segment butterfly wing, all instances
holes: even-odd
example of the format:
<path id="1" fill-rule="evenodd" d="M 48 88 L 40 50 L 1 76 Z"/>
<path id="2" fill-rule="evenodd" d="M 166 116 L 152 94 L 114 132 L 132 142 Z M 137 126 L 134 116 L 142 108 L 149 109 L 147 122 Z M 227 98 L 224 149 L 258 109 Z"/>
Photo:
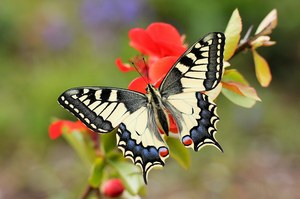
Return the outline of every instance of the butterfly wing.
<path id="1" fill-rule="evenodd" d="M 75 115 L 79 119 L 88 127 L 92 130 L 98 132 L 105 133 L 109 132 L 118 127 L 118 131 L 116 135 L 118 147 L 122 150 L 124 156 L 132 160 L 135 164 L 139 165 L 142 169 L 145 182 L 147 181 L 148 172 L 154 167 L 159 166 L 163 166 L 166 158 L 168 157 L 169 153 L 168 149 L 157 128 L 155 122 L 154 114 L 152 109 L 149 105 L 147 97 L 143 94 L 125 89 L 119 89 L 104 87 L 82 87 L 66 90 L 58 99 L 59 103 L 65 108 Z"/>
<path id="2" fill-rule="evenodd" d="M 142 107 L 138 110 L 132 114 L 121 123 L 118 130 L 117 137 L 118 146 L 123 152 L 124 156 L 132 160 L 135 164 L 140 166 L 143 172 L 144 181 L 147 185 L 148 174 L 151 169 L 155 167 L 160 167 L 164 166 L 165 159 L 169 156 L 169 151 L 165 142 L 161 136 L 156 125 L 155 120 L 154 114 L 152 109 L 149 105 L 149 107 Z"/>
<path id="3" fill-rule="evenodd" d="M 182 93 L 170 96 L 165 104 L 166 108 L 170 111 L 177 125 L 178 130 L 180 134 L 180 138 L 182 143 L 187 147 L 192 147 L 195 151 L 199 151 L 203 146 L 208 145 L 212 145 L 223 151 L 220 145 L 215 138 L 215 133 L 217 132 L 216 125 L 219 120 L 216 112 L 217 106 L 210 100 L 208 96 L 200 92 L 189 92 L 187 93 Z"/>
<path id="4" fill-rule="evenodd" d="M 225 37 L 223 33 L 219 32 L 214 32 L 206 35 L 199 41 L 189 48 L 178 60 L 170 70 L 164 79 L 159 89 L 162 96 L 167 97 L 176 94 L 186 92 L 195 92 L 213 90 L 211 89 L 215 88 L 220 81 L 222 76 L 223 64 L 223 54 L 225 41 Z"/>
<path id="5" fill-rule="evenodd" d="M 216 130 L 216 124 L 219 119 L 216 113 L 216 105 L 208 98 L 210 97 L 200 92 L 212 90 L 217 86 L 221 79 L 223 68 L 223 55 L 225 40 L 225 34 L 218 32 L 208 34 L 186 51 L 179 59 L 171 69 L 163 81 L 159 89 L 165 106 L 171 113 L 177 125 L 180 135 L 182 143 L 187 147 L 191 147 L 196 151 L 206 144 L 211 144 L 222 150 L 220 146 L 214 137 Z"/>

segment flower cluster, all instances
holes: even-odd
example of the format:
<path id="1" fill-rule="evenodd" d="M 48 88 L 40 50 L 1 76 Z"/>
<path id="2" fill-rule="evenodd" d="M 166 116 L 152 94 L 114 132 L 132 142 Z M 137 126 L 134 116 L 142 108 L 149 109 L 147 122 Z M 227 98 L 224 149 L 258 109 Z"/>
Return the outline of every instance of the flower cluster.
<path id="1" fill-rule="evenodd" d="M 156 87 L 160 87 L 159 86 L 162 80 L 171 67 L 187 48 L 183 42 L 184 38 L 179 33 L 172 25 L 164 23 L 153 23 L 145 29 L 139 28 L 134 28 L 129 31 L 130 45 L 132 47 L 139 51 L 142 56 L 133 57 L 130 61 L 136 66 L 139 71 L 144 77 L 139 77 L 133 80 L 129 85 L 129 89 L 145 93 L 146 83 L 143 78 L 144 78 Z M 127 63 L 123 63 L 119 57 L 116 61 L 117 65 L 121 71 L 126 72 L 134 69 L 132 65 Z M 147 57 L 147 61 L 144 60 L 144 57 Z"/>
<path id="2" fill-rule="evenodd" d="M 90 131 L 84 124 L 79 121 L 74 122 L 65 120 L 59 120 L 52 123 L 49 128 L 49 135 L 52 140 L 64 135 L 64 137 L 83 159 L 87 159 L 93 168 L 89 178 L 89 190 L 98 190 L 101 184 L 102 195 L 109 197 L 118 197 L 125 192 L 136 196 L 144 185 L 141 180 L 139 175 L 133 175 L 133 173 L 138 173 L 137 168 L 130 164 L 119 159 L 120 153 L 114 153 L 115 145 L 114 140 L 116 136 L 112 133 L 100 137 L 102 139 L 97 139 L 98 134 Z M 271 74 L 269 66 L 266 60 L 257 53 L 257 48 L 263 46 L 270 46 L 274 44 L 269 35 L 277 24 L 277 14 L 275 9 L 268 14 L 258 27 L 254 35 L 250 37 L 250 30 L 243 39 L 241 39 L 242 25 L 241 18 L 237 9 L 232 15 L 225 31 L 226 41 L 224 56 L 224 72 L 221 83 L 214 90 L 205 93 L 214 99 L 221 93 L 231 101 L 243 107 L 251 107 L 261 99 L 257 96 L 256 91 L 236 69 L 228 68 L 230 60 L 240 52 L 247 49 L 251 50 L 253 56 L 256 74 L 258 81 L 263 87 L 267 87 L 271 80 Z M 147 82 L 158 88 L 166 74 L 179 58 L 186 51 L 187 46 L 184 42 L 184 37 L 170 24 L 156 22 L 149 25 L 146 29 L 138 28 L 134 28 L 129 31 L 129 36 L 130 40 L 129 45 L 138 51 L 140 54 L 130 59 L 131 64 L 122 62 L 120 58 L 116 59 L 116 64 L 122 72 L 127 72 L 136 69 L 142 76 L 135 79 L 129 84 L 128 88 L 142 93 L 146 92 Z M 172 142 L 172 138 L 168 138 L 168 144 L 170 148 L 175 145 L 172 156 L 178 163 L 187 168 L 190 161 L 188 152 L 176 142 Z M 170 115 L 170 132 L 176 133 L 178 128 Z M 111 175 L 103 175 L 106 170 L 114 171 Z M 86 138 L 94 143 L 94 148 L 90 143 L 86 142 Z M 118 176 L 123 180 L 117 179 L 112 179 L 111 176 Z"/>
<path id="3" fill-rule="evenodd" d="M 184 43 L 184 37 L 180 35 L 176 28 L 169 24 L 156 22 L 148 26 L 145 30 L 141 28 L 134 28 L 129 31 L 130 45 L 132 47 L 139 51 L 142 56 L 139 55 L 132 58 L 130 60 L 133 64 L 123 63 L 119 57 L 116 61 L 116 64 L 122 72 L 127 72 L 135 69 L 132 64 L 136 66 L 138 71 L 144 76 L 135 79 L 129 84 L 128 89 L 144 93 L 148 83 L 153 84 L 157 88 L 159 87 L 163 79 L 167 73 L 174 64 L 187 48 L 187 47 Z M 170 123 L 170 132 L 177 133 L 178 131 L 175 123 L 172 117 L 169 117 Z M 147 60 L 143 59 L 147 56 Z"/>

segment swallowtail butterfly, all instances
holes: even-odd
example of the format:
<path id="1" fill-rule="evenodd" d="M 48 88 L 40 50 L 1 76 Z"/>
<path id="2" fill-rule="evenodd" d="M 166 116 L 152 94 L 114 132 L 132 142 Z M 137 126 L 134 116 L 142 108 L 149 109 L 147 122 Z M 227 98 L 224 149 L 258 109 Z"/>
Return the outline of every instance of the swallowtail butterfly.
<path id="1" fill-rule="evenodd" d="M 221 147 L 214 137 L 216 130 L 216 124 L 219 119 L 216 113 L 216 106 L 204 92 L 214 89 L 221 80 L 223 69 L 223 55 L 225 40 L 224 34 L 220 32 L 214 32 L 206 35 L 187 50 L 172 67 L 163 80 L 158 90 L 153 85 L 148 84 L 145 94 L 125 89 L 108 87 L 83 87 L 73 88 L 66 91 L 58 98 L 59 103 L 66 109 L 72 113 L 89 128 L 94 131 L 102 133 L 107 133 L 117 128 L 117 133 L 116 135 L 118 148 L 122 150 L 124 156 L 131 159 L 135 164 L 140 166 L 142 170 L 145 183 L 147 183 L 148 173 L 154 167 L 161 167 L 165 165 L 165 160 L 169 155 L 169 149 L 159 130 L 161 130 L 168 136 L 169 124 L 168 114 L 171 114 L 177 126 L 179 134 L 179 138 L 183 145 L 190 147 L 197 151 L 202 147 L 206 145 L 214 145 L 222 151 Z"/>

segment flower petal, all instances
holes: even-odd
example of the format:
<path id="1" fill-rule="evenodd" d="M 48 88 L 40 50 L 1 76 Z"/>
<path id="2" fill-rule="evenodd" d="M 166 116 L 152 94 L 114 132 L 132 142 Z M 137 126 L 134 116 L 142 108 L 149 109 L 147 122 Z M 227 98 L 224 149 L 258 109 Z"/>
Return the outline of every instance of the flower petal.
<path id="1" fill-rule="evenodd" d="M 171 25 L 166 23 L 162 23 L 158 22 L 159 23 L 152 23 L 152 24 L 148 26 L 146 30 L 151 37 L 154 42 L 156 42 L 156 43 L 160 50 L 160 56 L 158 57 L 172 56 L 172 55 L 176 56 L 180 56 L 186 49 L 185 45 L 183 43 L 181 35 L 179 33 L 176 28 Z"/>
<path id="2" fill-rule="evenodd" d="M 66 120 L 59 120 L 50 124 L 48 131 L 49 133 L 49 137 L 52 139 L 56 139 L 62 135 L 64 128 L 67 128 L 67 132 L 70 133 L 73 131 L 90 131 L 82 122 L 78 120 L 79 121 L 74 122 Z"/>
<path id="3" fill-rule="evenodd" d="M 181 35 L 179 33 L 176 28 L 169 24 L 160 22 L 156 22 L 158 23 L 153 23 L 148 26 L 146 30 L 153 40 L 153 41 L 161 43 L 162 42 L 169 43 L 180 46 L 182 43 Z"/>
<path id="4" fill-rule="evenodd" d="M 170 132 L 176 134 L 178 133 L 178 129 L 176 124 L 172 116 L 170 114 L 169 116 L 170 125 L 169 130 Z"/>
<path id="5" fill-rule="evenodd" d="M 129 31 L 130 45 L 130 46 L 134 48 L 143 54 L 148 55 L 152 54 L 157 55 L 155 54 L 160 54 L 160 51 L 157 45 L 153 40 L 147 31 L 140 28 L 134 28 Z"/>
<path id="6" fill-rule="evenodd" d="M 64 124 L 67 121 L 61 120 L 57 121 L 56 121 L 50 124 L 48 131 L 50 139 L 56 139 L 61 136 L 62 132 L 62 128 Z"/>
<path id="7" fill-rule="evenodd" d="M 173 65 L 174 65 L 178 58 L 177 56 L 167 56 L 169 57 L 164 57 L 160 59 L 159 59 L 150 66 L 152 67 L 149 67 L 149 78 L 152 83 L 154 83 L 161 79 L 166 75 Z"/>
<path id="8" fill-rule="evenodd" d="M 130 71 L 134 69 L 131 65 L 127 63 L 123 63 L 121 59 L 122 58 L 117 58 L 115 62 L 115 63 L 122 72 L 126 72 Z"/>
<path id="9" fill-rule="evenodd" d="M 132 81 L 131 82 L 128 87 L 129 90 L 131 90 L 143 93 L 145 94 L 146 92 L 147 83 L 146 83 L 144 78 L 143 77 L 139 77 L 137 78 Z"/>

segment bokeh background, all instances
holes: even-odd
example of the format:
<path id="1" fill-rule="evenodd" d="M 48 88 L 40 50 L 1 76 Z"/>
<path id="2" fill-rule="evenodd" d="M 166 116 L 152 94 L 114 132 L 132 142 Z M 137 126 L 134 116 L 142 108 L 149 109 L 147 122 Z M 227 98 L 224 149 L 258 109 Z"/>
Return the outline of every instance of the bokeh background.
<path id="1" fill-rule="evenodd" d="M 278 9 L 279 21 L 278 26 L 272 34 L 272 39 L 277 41 L 277 45 L 267 48 L 260 48 L 259 52 L 269 61 L 274 79 L 269 88 L 261 88 L 255 78 L 252 58 L 250 53 L 242 54 L 232 60 L 231 65 L 241 71 L 257 90 L 262 101 L 250 109 L 238 107 L 222 96 L 217 99 L 218 110 L 221 120 L 218 124 L 217 138 L 226 152 L 221 153 L 212 147 L 206 147 L 200 153 L 192 152 L 192 164 L 190 170 L 185 170 L 169 157 L 165 169 L 151 172 L 146 198 L 285 198 L 289 199 L 300 198 L 300 132 L 299 128 L 300 110 L 299 94 L 300 26 L 299 8 L 300 1 L 294 0 L 237 1 L 195 0 L 176 1 L 170 0 L 80 0 L 74 1 L 0 0 L 0 7 L 0 184 L 0 198 L 78 198 L 85 188 L 89 172 L 74 152 L 63 139 L 50 140 L 48 136 L 48 125 L 56 118 L 75 119 L 55 102 L 59 94 L 66 89 L 74 86 L 95 85 L 126 87 L 137 74 L 133 72 L 124 74 L 117 69 L 114 62 L 118 56 L 126 60 L 137 53 L 128 46 L 128 30 L 133 27 L 145 27 L 152 22 L 161 21 L 170 23 L 177 27 L 181 33 L 186 35 L 186 41 L 191 44 L 207 32 L 224 30 L 233 10 L 238 7 L 243 20 L 244 32 L 251 25 L 258 25 L 265 16 L 274 8 Z"/>

